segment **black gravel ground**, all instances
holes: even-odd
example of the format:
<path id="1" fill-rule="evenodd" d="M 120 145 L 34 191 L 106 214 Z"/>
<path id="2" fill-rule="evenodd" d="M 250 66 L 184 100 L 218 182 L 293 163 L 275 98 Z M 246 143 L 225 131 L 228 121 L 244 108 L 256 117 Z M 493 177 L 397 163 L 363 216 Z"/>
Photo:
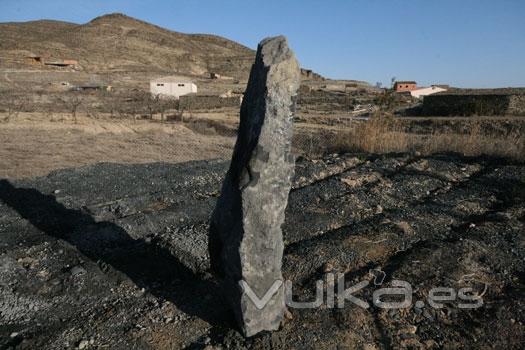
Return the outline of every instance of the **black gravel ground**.
<path id="1" fill-rule="evenodd" d="M 180 164 L 117 165 L 105 164 L 54 172 L 47 176 L 25 181 L 0 181 L 0 349 L 102 349 L 245 349 L 385 349 L 468 348 L 523 349 L 525 339 L 525 165 L 499 159 L 467 158 L 449 155 L 424 156 L 394 155 L 379 157 L 352 155 L 334 155 L 317 160 L 299 159 L 284 228 L 286 246 L 283 267 L 285 277 L 293 282 L 293 300 L 314 300 L 316 281 L 326 279 L 329 272 L 345 274 L 345 287 L 367 280 L 370 284 L 353 294 L 371 305 L 367 310 L 349 302 L 342 308 L 331 308 L 325 303 L 317 309 L 291 308 L 280 331 L 245 339 L 234 329 L 232 318 L 208 269 L 207 244 L 208 219 L 213 209 L 227 164 L 222 161 L 205 161 Z M 394 285 L 398 279 L 411 285 L 413 302 L 404 309 L 384 309 L 373 304 L 373 291 Z M 431 307 L 428 297 L 432 287 L 451 287 L 457 294 L 441 308 Z M 483 303 L 478 309 L 460 308 L 463 301 L 456 292 L 462 288 L 471 288 L 468 295 Z"/>

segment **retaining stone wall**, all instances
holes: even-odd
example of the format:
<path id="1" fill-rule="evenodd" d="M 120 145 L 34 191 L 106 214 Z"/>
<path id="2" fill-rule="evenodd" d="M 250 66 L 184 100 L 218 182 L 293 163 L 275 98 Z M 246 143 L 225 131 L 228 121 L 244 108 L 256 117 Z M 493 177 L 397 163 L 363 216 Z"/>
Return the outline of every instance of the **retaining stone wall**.
<path id="1" fill-rule="evenodd" d="M 186 95 L 179 98 L 179 109 L 186 110 L 209 109 L 214 109 L 228 107 L 239 107 L 241 102 L 240 97 L 228 97 L 212 96 L 190 95 Z"/>
<path id="2" fill-rule="evenodd" d="M 476 116 L 519 115 L 525 115 L 525 95 L 493 94 L 436 94 L 434 95 L 426 96 L 423 101 L 422 111 L 424 115 L 433 116 Z"/>

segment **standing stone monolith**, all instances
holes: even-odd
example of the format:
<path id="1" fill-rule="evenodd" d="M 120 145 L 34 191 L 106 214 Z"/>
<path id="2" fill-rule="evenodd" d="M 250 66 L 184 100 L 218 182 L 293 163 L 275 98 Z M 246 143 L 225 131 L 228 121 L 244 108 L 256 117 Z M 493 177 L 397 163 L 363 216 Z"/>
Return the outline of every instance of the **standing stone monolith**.
<path id="1" fill-rule="evenodd" d="M 294 170 L 294 159 L 291 153 L 292 132 L 296 93 L 300 83 L 300 68 L 294 54 L 289 48 L 285 36 L 264 39 L 259 45 L 241 108 L 238 135 L 230 166 L 225 178 L 220 196 L 211 219 L 209 245 L 212 270 L 221 280 L 224 293 L 231 305 L 244 336 L 253 336 L 262 330 L 277 330 L 285 312 L 284 285 L 281 271 L 283 251 L 282 227 Z"/>

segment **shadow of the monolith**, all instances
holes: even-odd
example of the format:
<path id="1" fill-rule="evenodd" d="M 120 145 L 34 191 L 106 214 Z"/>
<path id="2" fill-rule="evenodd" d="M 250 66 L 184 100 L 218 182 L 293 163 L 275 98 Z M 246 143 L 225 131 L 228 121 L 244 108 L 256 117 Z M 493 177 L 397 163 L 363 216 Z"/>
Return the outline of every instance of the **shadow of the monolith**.
<path id="1" fill-rule="evenodd" d="M 158 297 L 170 301 L 187 314 L 198 317 L 215 326 L 231 327 L 232 323 L 231 315 L 218 294 L 215 282 L 196 274 L 185 266 L 167 249 L 152 242 L 148 243 L 142 239 L 134 239 L 122 228 L 112 222 L 97 222 L 88 214 L 80 210 L 66 208 L 51 195 L 46 195 L 34 189 L 14 187 L 8 180 L 0 180 L 0 200 L 45 234 L 68 242 L 74 246 L 84 255 L 95 262 L 102 262 L 125 274 L 138 286 Z"/>

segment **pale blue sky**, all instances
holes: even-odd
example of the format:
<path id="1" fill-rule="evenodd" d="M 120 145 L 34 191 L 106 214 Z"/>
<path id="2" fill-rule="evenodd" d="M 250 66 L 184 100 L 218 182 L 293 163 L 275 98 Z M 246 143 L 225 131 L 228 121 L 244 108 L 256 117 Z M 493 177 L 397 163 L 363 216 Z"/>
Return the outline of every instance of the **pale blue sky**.
<path id="1" fill-rule="evenodd" d="M 128 0 L 0 0 L 0 22 L 54 19 L 78 23 L 84 23 L 99 15 L 114 12 L 119 12 L 177 31 L 191 33 L 211 33 L 227 37 L 252 48 L 264 37 L 279 34 L 287 36 L 303 67 L 311 68 L 327 77 L 364 80 L 373 83 L 380 81 L 387 83 L 393 76 L 405 80 L 417 80 L 421 85 L 444 83 L 464 87 L 492 87 L 525 86 L 525 0 L 305 0 L 269 0 L 263 1 L 241 0 L 152 0 L 148 1 Z"/>

